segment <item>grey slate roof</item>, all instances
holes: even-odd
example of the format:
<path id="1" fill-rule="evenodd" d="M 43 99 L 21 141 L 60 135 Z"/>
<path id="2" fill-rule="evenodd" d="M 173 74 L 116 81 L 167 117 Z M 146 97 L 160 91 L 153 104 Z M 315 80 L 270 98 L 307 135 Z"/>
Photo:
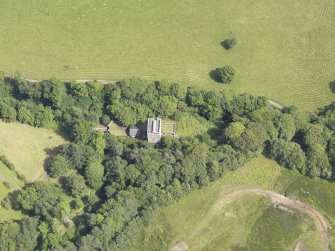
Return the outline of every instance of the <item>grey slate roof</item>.
<path id="1" fill-rule="evenodd" d="M 138 137 L 140 133 L 140 129 L 139 128 L 135 126 L 131 126 L 130 128 L 129 126 L 129 136 L 132 137 Z"/>

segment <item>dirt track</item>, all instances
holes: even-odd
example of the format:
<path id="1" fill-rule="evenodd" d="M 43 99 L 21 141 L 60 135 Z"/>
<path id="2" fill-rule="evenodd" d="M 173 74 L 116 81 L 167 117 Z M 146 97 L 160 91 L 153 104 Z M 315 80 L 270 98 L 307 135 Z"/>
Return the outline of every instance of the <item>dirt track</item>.
<path id="1" fill-rule="evenodd" d="M 329 251 L 328 226 L 326 221 L 322 214 L 312 207 L 297 200 L 290 198 L 284 196 L 271 191 L 260 189 L 249 189 L 243 190 L 234 188 L 224 193 L 223 198 L 217 201 L 210 210 L 205 218 L 194 230 L 189 237 L 190 239 L 195 238 L 202 229 L 208 226 L 215 215 L 218 214 L 223 207 L 233 201 L 234 198 L 239 195 L 250 194 L 254 194 L 270 198 L 273 203 L 278 203 L 283 206 L 296 210 L 302 213 L 306 214 L 312 218 L 315 224 L 317 232 L 319 233 L 322 241 L 324 251 Z M 174 249 L 174 247 L 170 250 L 175 250 L 184 251 L 188 249 Z"/>

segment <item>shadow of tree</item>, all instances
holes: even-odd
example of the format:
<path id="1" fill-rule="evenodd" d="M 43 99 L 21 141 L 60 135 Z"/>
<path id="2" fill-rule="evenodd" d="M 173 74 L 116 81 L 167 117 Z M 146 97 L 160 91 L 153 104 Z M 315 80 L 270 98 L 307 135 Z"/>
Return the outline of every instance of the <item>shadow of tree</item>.
<path id="1" fill-rule="evenodd" d="M 210 78 L 217 82 L 221 83 L 221 82 L 217 74 L 217 71 L 215 70 L 213 70 L 209 72 L 209 76 L 212 77 Z"/>
<path id="2" fill-rule="evenodd" d="M 329 88 L 333 94 L 334 92 L 335 94 L 335 80 L 334 80 L 330 82 L 329 83 Z"/>

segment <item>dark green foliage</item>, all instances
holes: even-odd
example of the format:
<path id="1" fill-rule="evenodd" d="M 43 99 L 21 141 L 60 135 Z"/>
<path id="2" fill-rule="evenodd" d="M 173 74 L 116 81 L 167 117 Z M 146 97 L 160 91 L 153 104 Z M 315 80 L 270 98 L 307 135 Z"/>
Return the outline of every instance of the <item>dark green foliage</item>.
<path id="1" fill-rule="evenodd" d="M 232 82 L 235 76 L 235 71 L 233 67 L 229 65 L 226 65 L 221 68 L 216 68 L 216 72 L 217 76 L 219 82 L 224 83 L 228 83 Z"/>
<path id="2" fill-rule="evenodd" d="M 81 199 L 77 198 L 73 200 L 72 200 L 70 204 L 71 208 L 74 209 L 78 210 L 79 209 L 83 207 L 84 205 Z"/>
<path id="3" fill-rule="evenodd" d="M 249 94 L 243 94 L 241 95 L 235 95 L 230 102 L 226 104 L 226 108 L 229 113 L 233 115 L 244 116 L 250 115 L 252 112 L 263 107 L 266 107 L 268 104 L 268 100 L 264 97 L 256 97 Z M 266 109 L 274 110 L 273 108 L 269 107 Z"/>
<path id="4" fill-rule="evenodd" d="M 288 168 L 288 169 L 297 170 L 303 173 L 305 172 L 306 162 L 306 158 L 305 154 L 301 148 L 299 144 L 292 142 L 287 142 L 283 140 L 281 140 L 274 142 L 271 147 L 270 156 L 274 159 L 281 165 Z"/>
<path id="5" fill-rule="evenodd" d="M 331 177 L 331 170 L 329 160 L 326 152 L 324 147 L 319 144 L 315 144 L 317 145 L 310 146 L 306 154 L 307 158 L 307 174 L 312 177 L 316 177 L 316 176 L 324 178 L 328 178 Z"/>
<path id="6" fill-rule="evenodd" d="M 34 186 L 30 185 L 30 186 L 25 187 L 25 189 L 21 190 L 19 194 L 16 199 L 17 201 L 21 206 L 24 210 L 33 210 L 36 203 L 39 197 L 38 196 L 37 191 Z"/>
<path id="7" fill-rule="evenodd" d="M 275 124 L 278 129 L 279 134 L 279 138 L 281 138 L 290 141 L 294 136 L 296 132 L 296 128 L 294 118 L 289 114 L 282 114 L 275 119 Z"/>
<path id="8" fill-rule="evenodd" d="M 85 170 L 85 177 L 87 185 L 91 188 L 95 190 L 99 189 L 103 184 L 104 168 L 104 167 L 100 162 L 96 161 L 90 161 L 88 165 Z"/>
<path id="9" fill-rule="evenodd" d="M 16 198 L 16 200 L 22 209 L 33 212 L 34 214 L 39 215 L 45 217 L 61 217 L 62 203 L 61 191 L 58 187 L 53 184 L 46 182 L 35 182 L 27 185 L 21 190 L 19 192 Z"/>
<path id="10" fill-rule="evenodd" d="M 41 95 L 42 103 L 47 106 L 50 106 L 54 108 L 60 108 L 62 105 L 63 99 L 66 94 L 66 92 L 65 87 L 63 83 L 55 79 L 51 79 L 49 80 L 45 80 L 40 83 L 41 87 Z"/>
<path id="11" fill-rule="evenodd" d="M 79 142 L 86 144 L 88 143 L 91 135 L 92 130 L 92 126 L 89 122 L 85 121 L 78 121 L 77 123 L 73 125 L 71 132 L 71 136 L 73 141 L 78 143 Z"/>
<path id="12" fill-rule="evenodd" d="M 93 148 L 98 155 L 103 155 L 104 151 L 106 147 L 106 142 L 104 136 L 104 134 L 100 132 L 95 132 L 90 135 L 89 145 Z"/>
<path id="13" fill-rule="evenodd" d="M 237 43 L 237 39 L 235 38 L 229 38 L 231 39 L 227 39 L 222 42 L 222 46 L 227 50 L 228 50 L 234 47 Z"/>
<path id="14" fill-rule="evenodd" d="M 44 109 L 40 109 L 35 115 L 34 125 L 37 127 L 49 127 L 51 126 L 54 119 L 54 116 L 52 111 L 50 108 L 46 108 Z"/>
<path id="15" fill-rule="evenodd" d="M 323 146 L 326 146 L 331 134 L 330 130 L 327 128 L 317 124 L 307 124 L 302 130 L 302 141 L 305 146 L 313 146 L 319 144 Z"/>
<path id="16" fill-rule="evenodd" d="M 237 139 L 243 134 L 245 130 L 245 126 L 240 122 L 233 122 L 235 123 L 231 123 L 224 131 L 224 135 L 227 141 L 229 142 L 233 142 Z"/>
<path id="17" fill-rule="evenodd" d="M 34 117 L 32 113 L 28 109 L 24 107 L 20 107 L 18 110 L 17 115 L 17 120 L 22 123 L 27 123 L 25 124 L 33 125 L 34 123 Z"/>
<path id="18" fill-rule="evenodd" d="M 14 122 L 16 121 L 17 113 L 15 109 L 11 107 L 6 105 L 7 104 L 0 103 L 0 118 L 4 120 L 6 122 Z"/>
<path id="19" fill-rule="evenodd" d="M 62 176 L 66 174 L 69 168 L 69 165 L 65 157 L 61 156 L 62 155 L 58 155 L 54 157 L 53 157 L 49 163 L 48 164 L 47 168 L 48 174 L 52 177 L 57 177 Z"/>
<path id="20" fill-rule="evenodd" d="M 196 107 L 200 106 L 204 104 L 204 100 L 203 91 L 197 88 L 193 87 L 188 87 L 187 92 L 186 99 L 189 105 L 192 106 Z"/>
<path id="21" fill-rule="evenodd" d="M 103 114 L 103 115 L 100 119 L 100 123 L 106 126 L 111 122 L 111 120 L 109 116 L 105 114 Z"/>
<path id="22" fill-rule="evenodd" d="M 87 163 L 89 157 L 94 154 L 93 149 L 90 147 L 83 144 L 79 144 L 71 143 L 70 144 L 66 144 L 61 146 L 60 150 L 60 154 L 66 157 L 70 165 L 71 166 L 79 170 L 82 170 Z"/>
<path id="23" fill-rule="evenodd" d="M 76 175 L 67 176 L 64 181 L 64 188 L 66 192 L 75 197 L 81 197 L 84 195 L 86 187 L 84 178 L 80 175 L 76 174 Z"/>
<path id="24" fill-rule="evenodd" d="M 27 217 L 20 221 L 16 222 L 8 222 L 0 223 L 0 250 L 20 250 L 31 251 L 36 250 L 38 243 L 38 235 L 39 237 L 38 227 L 39 219 L 36 217 Z"/>
<path id="25" fill-rule="evenodd" d="M 74 82 L 71 81 L 68 85 L 68 89 L 70 94 L 76 98 L 83 98 L 88 97 L 89 92 L 85 84 L 82 84 Z"/>

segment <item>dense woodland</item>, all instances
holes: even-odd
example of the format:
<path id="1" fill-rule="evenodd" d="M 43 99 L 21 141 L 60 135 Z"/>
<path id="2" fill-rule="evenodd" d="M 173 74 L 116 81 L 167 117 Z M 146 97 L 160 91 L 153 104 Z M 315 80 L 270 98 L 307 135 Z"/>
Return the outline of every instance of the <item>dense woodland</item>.
<path id="1" fill-rule="evenodd" d="M 226 172 L 234 170 L 252 158 L 263 154 L 289 169 L 295 170 L 305 175 L 327 179 L 332 182 L 335 178 L 335 103 L 323 108 L 314 113 L 301 113 L 292 106 L 281 111 L 270 106 L 267 98 L 241 94 L 203 90 L 166 81 L 152 82 L 135 78 L 123 80 L 115 84 L 104 85 L 94 82 L 79 84 L 74 82 L 64 83 L 55 79 L 47 80 L 36 83 L 29 83 L 18 76 L 13 79 L 5 79 L 2 74 L 0 78 L 0 118 L 8 123 L 16 121 L 34 126 L 51 128 L 68 138 L 70 143 L 61 146 L 45 167 L 51 179 L 26 184 L 22 190 L 10 194 L 1 204 L 5 207 L 23 211 L 24 219 L 0 224 L 0 250 L 135 250 L 139 243 L 147 249 L 166 249 L 168 244 L 161 234 L 147 233 L 146 230 L 159 210 L 176 201 L 190 192 L 225 176 Z M 155 116 L 172 119 L 178 122 L 184 115 L 211 121 L 215 126 L 206 133 L 177 138 L 166 137 L 157 145 L 125 137 L 118 137 L 92 130 L 98 123 L 107 124 L 112 120 L 123 126 L 134 125 Z"/>

